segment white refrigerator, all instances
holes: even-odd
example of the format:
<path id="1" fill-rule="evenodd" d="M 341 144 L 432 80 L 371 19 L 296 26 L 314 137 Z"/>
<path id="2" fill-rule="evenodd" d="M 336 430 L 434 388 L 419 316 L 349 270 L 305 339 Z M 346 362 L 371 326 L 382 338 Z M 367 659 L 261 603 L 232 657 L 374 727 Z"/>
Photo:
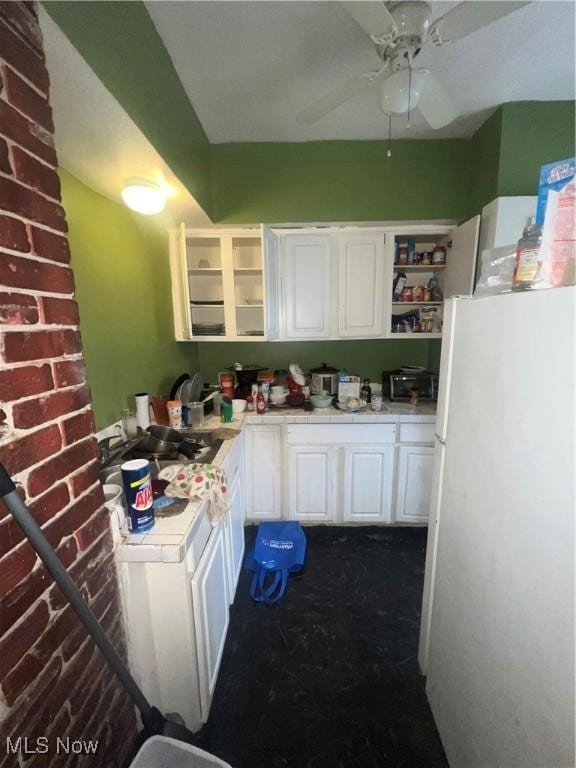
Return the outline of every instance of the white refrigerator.
<path id="1" fill-rule="evenodd" d="M 574 615 L 575 421 L 576 287 L 479 298 L 454 298 L 447 302 L 441 363 L 435 458 L 419 655 L 422 671 L 427 677 L 427 694 L 451 766 L 461 768 L 567 768 L 574 765 Z"/>

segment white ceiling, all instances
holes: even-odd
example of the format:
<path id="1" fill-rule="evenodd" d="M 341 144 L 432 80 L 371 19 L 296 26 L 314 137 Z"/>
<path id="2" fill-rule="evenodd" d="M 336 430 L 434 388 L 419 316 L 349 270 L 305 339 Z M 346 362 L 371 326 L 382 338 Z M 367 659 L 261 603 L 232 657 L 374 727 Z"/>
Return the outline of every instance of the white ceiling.
<path id="1" fill-rule="evenodd" d="M 377 86 L 358 96 L 312 126 L 299 125 L 294 118 L 298 112 L 343 80 L 378 67 L 379 60 L 369 39 L 338 3 L 317 1 L 219 2 L 150 0 L 145 4 L 162 38 L 189 97 L 211 142 L 347 140 L 384 139 L 387 135 L 387 121 L 379 110 Z M 573 99 L 575 91 L 574 56 L 575 35 L 574 0 L 539 0 L 455 43 L 440 49 L 428 45 L 418 58 L 418 66 L 431 68 L 451 94 L 463 116 L 440 131 L 432 131 L 416 111 L 408 130 L 402 117 L 394 119 L 393 134 L 394 138 L 432 138 L 470 136 L 496 107 L 508 101 Z M 442 14 L 457 3 L 432 1 L 434 18 Z"/>
<path id="2" fill-rule="evenodd" d="M 78 179 L 99 193 L 121 204 L 121 189 L 125 180 L 132 177 L 143 177 L 157 181 L 168 193 L 168 201 L 164 213 L 148 218 L 163 228 L 185 221 L 192 226 L 205 226 L 210 224 L 210 220 L 151 144 L 97 77 L 58 27 L 40 5 L 40 18 L 51 85 L 51 103 L 54 115 L 56 147 L 60 165 Z"/>

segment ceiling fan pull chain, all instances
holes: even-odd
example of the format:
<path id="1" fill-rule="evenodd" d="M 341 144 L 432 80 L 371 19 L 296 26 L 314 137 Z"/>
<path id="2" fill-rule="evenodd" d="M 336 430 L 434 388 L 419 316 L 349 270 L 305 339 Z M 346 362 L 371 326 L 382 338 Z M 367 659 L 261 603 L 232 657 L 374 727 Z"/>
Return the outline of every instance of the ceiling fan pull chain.
<path id="1" fill-rule="evenodd" d="M 412 87 L 412 59 L 409 53 L 408 55 L 409 67 L 408 66 L 409 71 L 408 88 L 408 101 L 407 122 L 406 127 L 410 128 L 411 105 Z"/>
<path id="2" fill-rule="evenodd" d="M 392 147 L 391 143 L 392 139 L 391 133 L 392 121 L 392 116 L 390 112 L 388 115 L 388 141 L 387 156 L 389 159 L 392 155 Z"/>

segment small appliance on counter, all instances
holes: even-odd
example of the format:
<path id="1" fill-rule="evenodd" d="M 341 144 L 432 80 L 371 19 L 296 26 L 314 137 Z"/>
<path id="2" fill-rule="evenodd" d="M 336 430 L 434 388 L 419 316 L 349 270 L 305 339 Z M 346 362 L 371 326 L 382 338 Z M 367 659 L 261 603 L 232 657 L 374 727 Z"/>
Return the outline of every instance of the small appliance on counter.
<path id="1" fill-rule="evenodd" d="M 384 371 L 382 375 L 382 392 L 384 397 L 392 401 L 409 402 L 414 398 L 415 392 L 419 401 L 437 401 L 438 376 L 426 370 L 422 367 L 408 365 L 393 371 Z"/>
<path id="2" fill-rule="evenodd" d="M 312 394 L 319 395 L 326 394 L 332 396 L 337 395 L 339 370 L 323 362 L 322 366 L 317 367 L 310 370 L 311 379 L 310 384 L 310 390 Z"/>

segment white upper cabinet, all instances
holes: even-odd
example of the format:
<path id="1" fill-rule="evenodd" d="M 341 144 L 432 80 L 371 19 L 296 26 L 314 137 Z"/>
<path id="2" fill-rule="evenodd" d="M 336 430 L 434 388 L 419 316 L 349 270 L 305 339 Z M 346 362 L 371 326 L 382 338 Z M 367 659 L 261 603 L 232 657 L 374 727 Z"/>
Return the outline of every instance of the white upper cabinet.
<path id="1" fill-rule="evenodd" d="M 186 230 L 183 226 L 170 232 L 170 262 L 176 340 L 200 341 L 250 341 L 393 338 L 411 339 L 442 338 L 443 300 L 454 295 L 469 295 L 473 292 L 480 217 L 475 217 L 457 227 L 444 224 L 407 223 L 382 227 L 336 226 L 282 229 Z M 403 273 L 407 295 L 393 299 L 394 276 L 399 272 Z M 400 255 L 408 244 L 423 258 L 411 263 L 400 263 Z M 445 260 L 430 262 L 434 246 L 445 246 Z M 427 293 L 433 283 L 441 292 Z"/>
<path id="2" fill-rule="evenodd" d="M 288 235 L 282 238 L 282 259 L 283 301 L 286 339 L 310 339 L 329 338 L 331 334 L 332 305 L 333 299 L 331 288 L 332 262 L 332 238 L 328 235 L 315 235 Z"/>
<path id="3" fill-rule="evenodd" d="M 383 333 L 384 314 L 383 310 L 384 294 L 384 234 L 362 233 L 358 234 L 343 234 L 338 237 L 338 336 L 345 338 L 358 338 L 381 337 Z"/>

